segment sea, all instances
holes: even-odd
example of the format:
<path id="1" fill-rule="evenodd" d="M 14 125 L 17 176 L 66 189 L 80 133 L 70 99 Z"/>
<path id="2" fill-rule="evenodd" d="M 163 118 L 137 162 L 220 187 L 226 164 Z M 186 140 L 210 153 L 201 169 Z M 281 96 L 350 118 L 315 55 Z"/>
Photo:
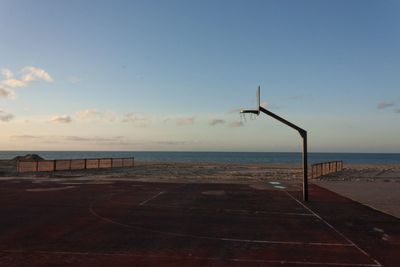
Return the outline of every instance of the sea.
<path id="1" fill-rule="evenodd" d="M 171 152 L 137 151 L 0 151 L 0 159 L 11 159 L 17 156 L 22 156 L 28 154 L 37 154 L 46 159 L 68 159 L 101 158 L 117 158 L 134 157 L 135 161 L 142 162 L 186 163 L 213 163 L 236 164 L 301 164 L 302 160 L 302 153 L 294 152 Z M 400 153 L 308 153 L 308 162 L 311 164 L 322 162 L 341 160 L 345 163 L 352 164 L 400 164 Z"/>

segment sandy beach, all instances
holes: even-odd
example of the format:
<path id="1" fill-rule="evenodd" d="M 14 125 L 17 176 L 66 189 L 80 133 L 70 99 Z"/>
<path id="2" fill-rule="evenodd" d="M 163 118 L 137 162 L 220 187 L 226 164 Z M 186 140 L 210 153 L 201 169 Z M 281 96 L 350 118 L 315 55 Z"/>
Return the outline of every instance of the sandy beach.
<path id="1" fill-rule="evenodd" d="M 400 164 L 365 164 L 363 165 L 347 165 L 343 171 L 335 174 L 331 174 L 312 181 L 318 185 L 370 207 L 394 216 L 400 218 Z"/>

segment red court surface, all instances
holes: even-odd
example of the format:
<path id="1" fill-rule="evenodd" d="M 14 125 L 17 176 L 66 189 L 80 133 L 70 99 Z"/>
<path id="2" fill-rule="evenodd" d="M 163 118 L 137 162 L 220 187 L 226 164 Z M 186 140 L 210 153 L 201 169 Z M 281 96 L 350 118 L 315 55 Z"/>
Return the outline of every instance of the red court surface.
<path id="1" fill-rule="evenodd" d="M 107 184 L 89 184 L 64 185 L 53 182 L 36 183 L 22 180 L 0 181 L 0 266 L 400 266 L 400 220 L 367 207 L 314 185 L 310 186 L 310 201 L 305 206 L 301 200 L 301 191 L 296 187 L 268 184 L 262 190 L 239 184 L 189 184 L 118 182 Z"/>

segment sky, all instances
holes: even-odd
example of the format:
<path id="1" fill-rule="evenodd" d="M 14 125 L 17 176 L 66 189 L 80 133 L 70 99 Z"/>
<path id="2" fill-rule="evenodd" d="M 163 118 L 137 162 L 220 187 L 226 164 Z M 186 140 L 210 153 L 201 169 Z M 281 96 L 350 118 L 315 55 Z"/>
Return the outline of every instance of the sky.
<path id="1" fill-rule="evenodd" d="M 210 1 L 90 1 L 0 0 L 0 150 L 217 151 L 291 152 L 301 150 L 301 138 L 297 132 L 263 114 L 257 117 L 240 117 L 240 108 L 256 108 L 256 86 L 261 85 L 261 103 L 265 107 L 308 131 L 309 152 L 361 152 L 400 153 L 400 1 L 343 0 L 329 1 L 306 0 L 248 1 L 224 0 Z"/>

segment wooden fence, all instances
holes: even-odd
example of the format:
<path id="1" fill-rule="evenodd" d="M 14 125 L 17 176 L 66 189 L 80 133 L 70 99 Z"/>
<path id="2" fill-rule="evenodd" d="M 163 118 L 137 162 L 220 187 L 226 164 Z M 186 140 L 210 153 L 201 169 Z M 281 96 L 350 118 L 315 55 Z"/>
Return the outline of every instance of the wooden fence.
<path id="1" fill-rule="evenodd" d="M 55 171 L 78 170 L 92 169 L 111 168 L 134 167 L 134 157 L 130 158 L 108 158 L 86 159 L 74 159 L 52 160 L 22 161 L 17 161 L 17 167 L 16 165 L 17 172 L 50 172 Z"/>
<path id="2" fill-rule="evenodd" d="M 334 173 L 343 170 L 343 161 L 333 161 L 329 162 L 326 162 L 314 164 L 312 166 L 312 173 L 311 177 L 313 178 L 317 178 L 327 174 Z"/>

